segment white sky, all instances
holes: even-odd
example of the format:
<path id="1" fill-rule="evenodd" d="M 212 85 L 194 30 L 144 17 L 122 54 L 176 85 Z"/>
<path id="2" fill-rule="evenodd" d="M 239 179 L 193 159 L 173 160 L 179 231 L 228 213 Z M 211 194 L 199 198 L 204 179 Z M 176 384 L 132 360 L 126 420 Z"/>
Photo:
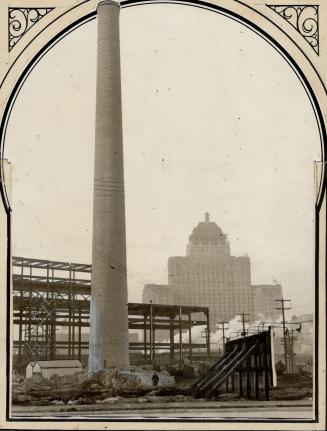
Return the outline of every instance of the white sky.
<path id="1" fill-rule="evenodd" d="M 184 254 L 188 237 L 206 210 L 228 236 L 233 256 L 247 253 L 251 258 L 253 284 L 271 283 L 273 276 L 283 284 L 285 298 L 292 298 L 292 314 L 312 311 L 314 278 L 313 209 L 313 160 L 320 160 L 320 146 L 318 130 L 309 100 L 299 80 L 286 62 L 262 39 L 241 25 L 216 13 L 181 5 L 145 5 L 121 10 L 121 41 L 126 194 L 129 301 L 140 301 L 144 283 L 167 283 L 167 257 Z M 5 142 L 6 156 L 13 162 L 13 255 L 91 263 L 91 257 L 96 45 L 96 21 L 92 21 L 66 37 L 41 60 L 25 83 L 13 108 Z"/>

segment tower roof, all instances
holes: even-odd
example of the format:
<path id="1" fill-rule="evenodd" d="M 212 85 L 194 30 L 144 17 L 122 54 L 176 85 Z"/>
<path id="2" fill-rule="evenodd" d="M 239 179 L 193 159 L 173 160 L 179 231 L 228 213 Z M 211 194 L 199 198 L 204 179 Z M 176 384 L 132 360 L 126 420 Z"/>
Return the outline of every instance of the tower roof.
<path id="1" fill-rule="evenodd" d="M 219 226 L 214 222 L 210 222 L 210 216 L 207 211 L 205 214 L 205 222 L 199 222 L 197 226 L 194 228 L 192 233 L 189 238 L 190 243 L 195 244 L 200 244 L 204 245 L 209 243 L 213 245 L 216 244 L 226 244 L 227 235 L 224 234 Z"/>

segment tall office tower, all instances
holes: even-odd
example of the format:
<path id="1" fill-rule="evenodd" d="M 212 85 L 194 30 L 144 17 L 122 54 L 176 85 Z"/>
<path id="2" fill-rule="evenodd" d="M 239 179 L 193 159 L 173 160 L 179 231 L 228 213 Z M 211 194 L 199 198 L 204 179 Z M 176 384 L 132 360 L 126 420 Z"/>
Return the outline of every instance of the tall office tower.
<path id="1" fill-rule="evenodd" d="M 190 303 L 209 307 L 211 328 L 217 321 L 229 320 L 239 313 L 249 313 L 248 319 L 253 317 L 253 305 L 251 283 L 250 258 L 245 256 L 239 257 L 231 256 L 230 247 L 227 236 L 215 222 L 211 222 L 209 213 L 205 213 L 205 221 L 199 223 L 193 230 L 190 236 L 185 257 L 179 256 L 168 258 L 168 285 L 174 293 L 175 297 Z"/>
<path id="2" fill-rule="evenodd" d="M 231 256 L 229 243 L 226 235 L 216 223 L 210 221 L 210 216 L 206 212 L 204 221 L 198 224 L 190 235 L 186 250 L 186 256 L 180 256 L 170 257 L 168 261 L 168 285 L 149 284 L 144 287 L 143 294 L 143 303 L 150 303 L 185 305 L 196 305 L 209 307 L 210 319 L 210 326 L 214 331 L 216 322 L 230 320 L 240 313 L 248 313 L 245 317 L 248 321 L 263 320 L 277 320 L 280 316 L 280 312 L 276 310 L 276 299 L 282 298 L 282 288 L 281 284 L 265 285 L 251 285 L 250 257 L 246 256 L 235 257 Z"/>

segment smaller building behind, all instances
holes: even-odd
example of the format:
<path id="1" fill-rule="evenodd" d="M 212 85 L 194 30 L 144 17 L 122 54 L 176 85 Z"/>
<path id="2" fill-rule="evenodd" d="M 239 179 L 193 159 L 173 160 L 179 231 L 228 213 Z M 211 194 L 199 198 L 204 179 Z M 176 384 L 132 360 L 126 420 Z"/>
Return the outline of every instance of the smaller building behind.
<path id="1" fill-rule="evenodd" d="M 26 378 L 30 378 L 34 373 L 40 373 L 44 378 L 49 379 L 51 376 L 56 375 L 61 376 L 72 375 L 77 372 L 82 372 L 82 363 L 78 360 L 58 360 L 48 361 L 38 360 L 40 361 L 31 362 L 27 365 L 26 370 Z"/>

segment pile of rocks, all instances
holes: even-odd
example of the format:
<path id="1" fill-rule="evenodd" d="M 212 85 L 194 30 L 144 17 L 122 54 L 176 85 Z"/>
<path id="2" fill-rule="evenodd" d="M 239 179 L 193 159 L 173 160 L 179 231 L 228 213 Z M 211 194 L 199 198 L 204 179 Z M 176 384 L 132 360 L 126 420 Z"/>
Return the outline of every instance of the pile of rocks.
<path id="1" fill-rule="evenodd" d="M 105 380 L 112 383 L 111 384 L 114 389 L 134 389 L 138 388 L 143 389 L 151 389 L 153 386 L 152 378 L 153 376 L 153 371 L 144 369 L 135 369 L 131 368 L 126 370 L 116 370 L 116 369 L 104 372 L 105 376 Z M 158 378 L 158 387 L 175 387 L 175 381 L 174 377 L 170 375 L 166 370 L 161 371 L 157 372 Z"/>
<path id="2" fill-rule="evenodd" d="M 55 404 L 59 405 L 69 403 L 73 405 L 78 404 L 88 404 L 100 402 L 111 397 L 124 396 L 128 396 L 141 397 L 153 390 L 152 375 L 153 377 L 153 370 L 132 367 L 128 369 L 114 369 L 103 370 L 91 376 L 85 372 L 64 376 L 53 375 L 48 380 L 38 373 L 20 383 L 13 383 L 12 400 L 14 404 L 33 404 L 40 405 Z M 156 372 L 159 378 L 158 388 L 162 390 L 172 390 L 175 386 L 175 379 L 166 371 Z"/>

